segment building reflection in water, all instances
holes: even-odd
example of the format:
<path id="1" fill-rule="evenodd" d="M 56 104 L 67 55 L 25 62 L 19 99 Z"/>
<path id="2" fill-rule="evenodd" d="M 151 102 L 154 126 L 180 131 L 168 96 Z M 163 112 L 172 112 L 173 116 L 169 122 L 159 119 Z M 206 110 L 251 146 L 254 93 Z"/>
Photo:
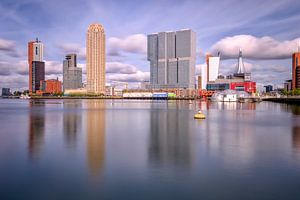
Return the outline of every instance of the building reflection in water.
<path id="1" fill-rule="evenodd" d="M 192 156 L 189 141 L 190 140 L 189 135 L 189 121 L 188 119 L 190 114 L 189 110 L 185 109 L 179 110 L 178 107 L 181 107 L 183 102 L 178 101 L 174 103 L 168 103 L 167 109 L 156 108 L 157 104 L 152 104 L 151 117 L 150 121 L 151 125 L 148 152 L 149 157 L 148 158 L 150 163 L 164 167 L 174 166 L 179 167 L 187 167 L 191 165 Z"/>
<path id="2" fill-rule="evenodd" d="M 37 159 L 42 147 L 44 142 L 45 126 L 45 102 L 43 101 L 30 100 L 29 103 L 29 120 L 28 141 L 28 151 L 29 157 L 33 159 Z"/>
<path id="3" fill-rule="evenodd" d="M 82 116 L 81 118 L 82 113 L 81 112 L 82 102 L 78 100 L 65 100 L 63 105 L 64 109 L 63 122 L 63 128 L 64 136 L 66 144 L 69 148 L 74 148 L 76 144 L 77 136 L 81 131 Z"/>
<path id="4" fill-rule="evenodd" d="M 207 119 L 201 121 L 201 129 L 203 130 L 204 138 L 206 141 L 206 150 L 212 157 L 222 155 L 223 163 L 225 165 L 229 165 L 235 169 L 236 169 L 236 166 L 240 166 L 247 165 L 252 162 L 255 155 L 255 127 L 253 123 L 255 122 L 256 118 L 255 112 L 251 111 L 256 109 L 256 104 L 254 103 L 221 102 L 212 102 L 210 108 L 207 112 Z"/>
<path id="5" fill-rule="evenodd" d="M 87 136 L 86 140 L 87 142 L 86 146 L 87 150 L 87 160 L 90 172 L 94 177 L 100 174 L 104 167 L 105 153 L 105 100 L 87 100 L 85 102 L 86 114 Z"/>
<path id="6" fill-rule="evenodd" d="M 290 110 L 291 109 L 294 116 L 293 121 L 292 135 L 293 147 L 299 151 L 300 151 L 300 106 L 292 105 L 294 106 L 290 106 Z"/>
<path id="7" fill-rule="evenodd" d="M 299 119 L 300 113 L 300 107 L 299 105 L 281 104 L 277 104 L 279 107 L 280 111 L 283 111 L 288 113 L 292 113 L 294 116 L 293 115 L 292 128 L 292 145 L 295 150 L 300 151 L 300 117 Z"/>

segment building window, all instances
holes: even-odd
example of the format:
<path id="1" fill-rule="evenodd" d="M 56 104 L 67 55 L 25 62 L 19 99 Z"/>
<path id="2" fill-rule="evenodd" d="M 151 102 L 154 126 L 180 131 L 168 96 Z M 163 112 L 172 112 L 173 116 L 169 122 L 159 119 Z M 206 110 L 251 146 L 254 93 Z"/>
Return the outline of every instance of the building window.
<path id="1" fill-rule="evenodd" d="M 38 47 L 36 47 L 35 50 L 35 54 L 38 55 Z"/>
<path id="2" fill-rule="evenodd" d="M 298 57 L 296 57 L 296 66 L 298 66 Z"/>

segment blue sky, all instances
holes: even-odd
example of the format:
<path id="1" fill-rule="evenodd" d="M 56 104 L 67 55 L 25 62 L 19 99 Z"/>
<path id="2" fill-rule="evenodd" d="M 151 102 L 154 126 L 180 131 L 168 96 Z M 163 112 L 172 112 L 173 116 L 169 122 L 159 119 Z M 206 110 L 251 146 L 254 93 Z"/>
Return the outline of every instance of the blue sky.
<path id="1" fill-rule="evenodd" d="M 149 64 L 146 59 L 146 35 L 151 33 L 189 28 L 197 32 L 197 74 L 204 63 L 204 56 L 206 52 L 214 53 L 221 51 L 222 60 L 220 70 L 224 75 L 234 71 L 239 48 L 242 48 L 247 70 L 252 72 L 253 79 L 262 84 L 280 84 L 291 77 L 291 53 L 297 50 L 297 44 L 300 39 L 300 1 L 296 0 L 242 0 L 183 1 L 169 0 L 152 1 L 124 0 L 99 1 L 93 0 L 51 0 L 46 1 L 38 0 L 0 0 L 0 87 L 9 87 L 13 89 L 24 89 L 28 88 L 27 42 L 38 37 L 45 44 L 45 56 L 47 78 L 61 77 L 62 69 L 62 61 L 66 53 L 78 53 L 80 66 L 85 70 L 85 44 L 87 27 L 91 23 L 97 22 L 103 25 L 106 33 L 107 69 L 107 82 L 128 82 L 132 87 L 136 87 L 139 81 L 147 80 L 149 76 Z"/>

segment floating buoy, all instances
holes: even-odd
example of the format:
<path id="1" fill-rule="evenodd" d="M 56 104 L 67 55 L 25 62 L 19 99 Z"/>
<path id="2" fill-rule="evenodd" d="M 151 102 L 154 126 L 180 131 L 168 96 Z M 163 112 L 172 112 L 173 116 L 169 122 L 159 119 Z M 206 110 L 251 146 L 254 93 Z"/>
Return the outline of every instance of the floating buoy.
<path id="1" fill-rule="evenodd" d="M 207 117 L 200 111 L 198 111 L 198 113 L 194 115 L 194 119 L 204 119 Z"/>

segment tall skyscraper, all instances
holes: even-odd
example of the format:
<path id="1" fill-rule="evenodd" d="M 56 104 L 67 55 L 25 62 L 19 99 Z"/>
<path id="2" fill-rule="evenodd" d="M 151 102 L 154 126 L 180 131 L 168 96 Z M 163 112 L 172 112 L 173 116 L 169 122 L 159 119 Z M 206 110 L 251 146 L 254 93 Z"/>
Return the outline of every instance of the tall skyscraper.
<path id="1" fill-rule="evenodd" d="M 300 89 L 300 51 L 298 52 L 293 54 L 292 57 L 292 89 Z"/>
<path id="2" fill-rule="evenodd" d="M 63 62 L 63 89 L 64 91 L 70 89 L 77 89 L 82 87 L 82 69 L 77 67 L 77 63 L 76 54 L 68 54 Z"/>
<path id="3" fill-rule="evenodd" d="M 195 73 L 196 51 L 196 33 L 189 29 L 187 30 L 182 30 L 174 32 L 161 32 L 156 34 L 152 34 L 148 35 L 148 61 L 150 61 L 150 86 L 153 88 L 195 88 Z"/>
<path id="4" fill-rule="evenodd" d="M 28 54 L 29 74 L 29 93 L 34 93 L 38 90 L 40 89 L 40 82 L 41 80 L 45 80 L 45 64 L 43 61 L 43 44 L 37 39 L 34 41 L 30 41 L 28 44 Z"/>
<path id="5" fill-rule="evenodd" d="M 215 81 L 218 77 L 219 73 L 220 57 L 218 56 L 210 56 L 208 57 L 207 68 L 207 76 L 208 82 L 211 81 Z"/>
<path id="6" fill-rule="evenodd" d="M 87 64 L 87 91 L 88 93 L 99 94 L 105 94 L 105 34 L 103 26 L 99 24 L 91 24 L 88 29 L 87 34 L 86 56 Z"/>

